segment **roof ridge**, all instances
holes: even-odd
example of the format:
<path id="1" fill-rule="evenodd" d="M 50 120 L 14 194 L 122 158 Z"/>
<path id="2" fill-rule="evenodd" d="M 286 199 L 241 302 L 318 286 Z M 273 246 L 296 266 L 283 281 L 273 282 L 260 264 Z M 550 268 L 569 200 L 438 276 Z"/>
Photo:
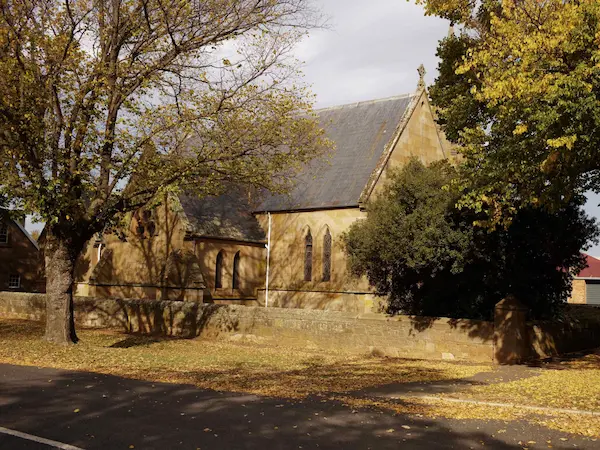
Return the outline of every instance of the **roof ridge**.
<path id="1" fill-rule="evenodd" d="M 386 101 L 397 100 L 405 98 L 409 98 L 415 96 L 415 93 L 409 93 L 393 96 L 376 99 L 368 100 L 337 105 L 315 109 L 314 112 L 319 112 L 331 110 L 339 109 L 347 107 L 354 107 L 364 105 L 377 103 Z"/>

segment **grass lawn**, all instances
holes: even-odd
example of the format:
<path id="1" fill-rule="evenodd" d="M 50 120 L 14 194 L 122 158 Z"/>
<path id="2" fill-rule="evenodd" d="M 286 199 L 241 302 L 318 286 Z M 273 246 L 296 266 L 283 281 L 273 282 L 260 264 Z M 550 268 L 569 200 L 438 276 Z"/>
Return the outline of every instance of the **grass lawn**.
<path id="1" fill-rule="evenodd" d="M 525 419 L 564 431 L 600 437 L 600 417 L 594 416 L 537 413 L 517 408 L 503 408 L 450 403 L 412 398 L 397 400 L 364 396 L 356 391 L 393 384 L 435 381 L 456 381 L 495 369 L 491 365 L 365 356 L 216 340 L 161 338 L 126 334 L 115 330 L 79 330 L 80 343 L 74 346 L 62 347 L 47 343 L 41 339 L 43 331 L 41 323 L 0 319 L 0 363 L 28 365 L 95 372 L 151 381 L 192 384 L 201 388 L 246 393 L 291 399 L 302 399 L 310 395 L 343 402 L 352 407 L 377 407 L 398 412 L 463 419 L 498 419 L 502 420 Z M 600 411 L 600 353 L 544 366 L 531 377 L 508 382 L 498 378 L 488 384 L 459 387 L 457 392 L 443 395 L 486 401 Z"/>

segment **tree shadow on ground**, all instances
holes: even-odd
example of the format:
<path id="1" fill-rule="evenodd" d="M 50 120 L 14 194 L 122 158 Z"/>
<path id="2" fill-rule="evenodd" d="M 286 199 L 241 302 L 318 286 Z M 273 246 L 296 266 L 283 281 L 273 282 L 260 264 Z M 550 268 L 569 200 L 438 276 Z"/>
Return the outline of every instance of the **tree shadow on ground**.
<path id="1" fill-rule="evenodd" d="M 433 395 L 449 393 L 475 386 L 487 385 L 489 383 L 476 380 L 470 378 L 468 379 L 452 379 L 421 382 L 420 381 L 401 383 L 393 383 L 369 388 L 354 392 L 352 394 L 370 397 L 372 396 L 388 398 L 393 398 L 399 396 L 412 396 Z"/>
<path id="2" fill-rule="evenodd" d="M 159 337 L 137 334 L 139 335 L 132 335 L 120 341 L 110 345 L 110 348 L 129 348 L 141 346 L 148 346 L 152 344 L 171 340 L 176 339 L 171 337 Z"/>
<path id="3" fill-rule="evenodd" d="M 498 421 L 454 421 L 391 414 L 369 409 L 354 410 L 337 403 L 315 398 L 296 401 L 202 390 L 192 386 L 145 382 L 95 374 L 16 366 L 0 365 L 0 402 L 2 406 L 2 426 L 88 449 L 125 448 L 159 449 L 172 448 L 231 449 L 286 449 L 290 448 L 361 449 L 371 448 L 384 449 L 438 449 L 478 447 L 482 445 L 496 449 L 513 449 L 518 441 L 541 437 L 557 440 L 565 434 L 516 423 L 514 427 Z M 497 437 L 492 436 L 500 427 L 509 431 Z M 581 449 L 587 442 L 570 440 L 569 444 L 577 442 Z"/>
<path id="4" fill-rule="evenodd" d="M 600 349 L 596 348 L 562 355 L 550 357 L 545 359 L 529 361 L 526 366 L 543 369 L 560 370 L 572 369 L 595 370 L 600 370 Z"/>

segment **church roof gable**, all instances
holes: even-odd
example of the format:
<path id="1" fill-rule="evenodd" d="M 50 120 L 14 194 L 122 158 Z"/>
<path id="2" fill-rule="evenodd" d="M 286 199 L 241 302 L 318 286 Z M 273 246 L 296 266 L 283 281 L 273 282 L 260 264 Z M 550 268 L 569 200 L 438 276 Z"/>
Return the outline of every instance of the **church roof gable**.
<path id="1" fill-rule="evenodd" d="M 310 162 L 298 177 L 296 185 L 289 195 L 269 195 L 256 211 L 282 211 L 350 207 L 358 206 L 360 197 L 387 148 L 404 116 L 408 113 L 415 95 L 405 95 L 396 97 L 357 103 L 318 110 L 319 121 L 329 139 L 334 142 L 335 148 L 325 157 Z"/>

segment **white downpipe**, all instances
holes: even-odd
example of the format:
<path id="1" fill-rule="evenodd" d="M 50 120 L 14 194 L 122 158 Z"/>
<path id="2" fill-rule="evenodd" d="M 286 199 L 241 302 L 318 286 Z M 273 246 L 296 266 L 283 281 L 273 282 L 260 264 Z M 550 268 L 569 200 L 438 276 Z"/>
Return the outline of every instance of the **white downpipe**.
<path id="1" fill-rule="evenodd" d="M 270 213 L 268 213 L 268 227 L 267 246 L 266 244 L 267 252 L 267 259 L 266 274 L 265 297 L 265 307 L 268 307 L 269 293 L 269 287 L 270 265 L 270 258 L 271 242 L 271 238 L 272 218 Z"/>
<path id="2" fill-rule="evenodd" d="M 97 264 L 100 261 L 102 252 L 102 243 L 99 243 L 98 247 L 97 256 Z"/>

